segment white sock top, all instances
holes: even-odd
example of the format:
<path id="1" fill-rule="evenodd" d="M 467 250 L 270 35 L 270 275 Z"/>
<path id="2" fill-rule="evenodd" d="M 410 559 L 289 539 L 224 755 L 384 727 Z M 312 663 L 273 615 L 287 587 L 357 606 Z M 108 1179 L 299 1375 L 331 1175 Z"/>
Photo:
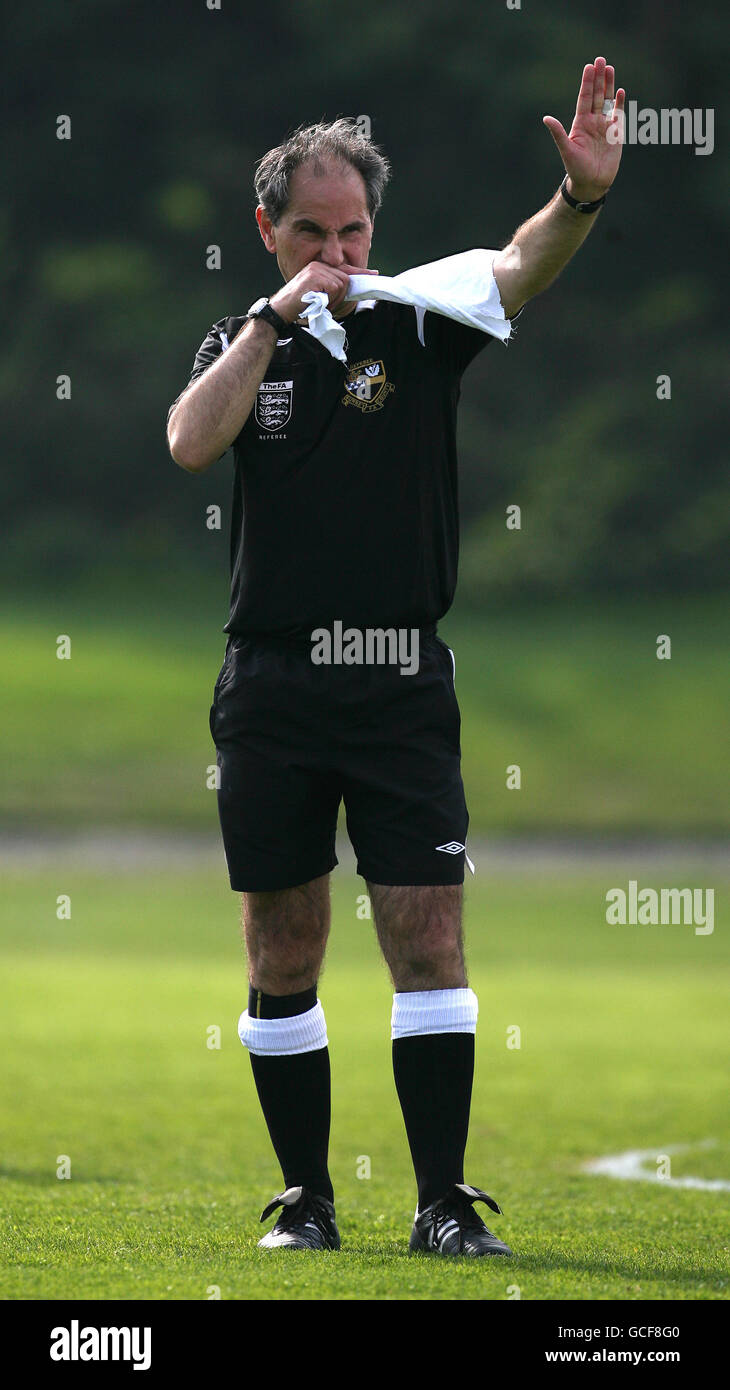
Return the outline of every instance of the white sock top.
<path id="1" fill-rule="evenodd" d="M 427 991 L 399 992 L 394 994 L 391 1024 L 391 1036 L 393 1040 L 403 1037 L 452 1032 L 475 1033 L 478 1013 L 478 1000 L 474 992 L 468 987 L 463 988 Z"/>

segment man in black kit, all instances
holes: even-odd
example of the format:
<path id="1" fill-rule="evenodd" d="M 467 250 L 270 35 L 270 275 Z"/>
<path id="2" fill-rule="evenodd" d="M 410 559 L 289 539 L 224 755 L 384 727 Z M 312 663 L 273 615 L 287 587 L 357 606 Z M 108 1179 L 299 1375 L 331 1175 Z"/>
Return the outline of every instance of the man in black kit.
<path id="1" fill-rule="evenodd" d="M 299 130 L 259 162 L 256 183 L 258 231 L 286 282 L 269 300 L 258 298 L 246 315 L 216 322 L 196 355 L 192 379 L 167 416 L 170 452 L 182 469 L 201 474 L 233 444 L 235 465 L 231 547 L 232 586 L 227 649 L 209 713 L 220 777 L 218 803 L 231 887 L 240 893 L 251 988 L 239 1026 L 286 1189 L 266 1207 L 262 1220 L 281 1207 L 275 1226 L 258 1244 L 265 1248 L 339 1249 L 329 1168 L 330 1074 L 325 1017 L 316 992 L 329 929 L 329 886 L 339 802 L 344 797 L 348 830 L 371 899 L 378 939 L 393 980 L 392 1063 L 419 1191 L 409 1248 L 447 1255 L 510 1255 L 473 1209 L 477 1199 L 500 1211 L 483 1190 L 465 1184 L 463 1166 L 472 1089 L 477 1002 L 465 976 L 461 913 L 468 818 L 460 772 L 460 718 L 453 680 L 453 657 L 435 629 L 454 599 L 458 546 L 456 412 L 462 373 L 491 337 L 441 313 L 427 313 L 422 341 L 413 307 L 384 300 L 347 301 L 349 278 L 367 268 L 374 221 L 389 173 L 387 161 L 349 118 Z M 492 269 L 505 321 L 551 283 L 585 238 L 618 168 L 623 90 L 614 95 L 614 70 L 600 57 L 585 67 L 570 136 L 554 117 L 544 117 L 567 171 L 561 188 L 494 259 Z M 313 335 L 303 295 L 327 294 L 329 311 L 346 330 L 346 365 Z"/>

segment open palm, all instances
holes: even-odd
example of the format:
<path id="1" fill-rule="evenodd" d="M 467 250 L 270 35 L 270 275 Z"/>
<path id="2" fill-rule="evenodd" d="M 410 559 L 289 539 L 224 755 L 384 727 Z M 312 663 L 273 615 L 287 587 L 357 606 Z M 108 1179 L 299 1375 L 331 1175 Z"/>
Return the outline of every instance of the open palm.
<path id="1" fill-rule="evenodd" d="M 555 142 L 570 180 L 573 195 L 582 199 L 591 200 L 600 198 L 612 184 L 618 171 L 622 147 L 621 138 L 625 92 L 620 87 L 614 96 L 614 66 L 607 65 L 605 58 L 599 56 L 584 68 L 573 122 L 569 134 L 555 117 L 545 116 L 543 120 Z"/>

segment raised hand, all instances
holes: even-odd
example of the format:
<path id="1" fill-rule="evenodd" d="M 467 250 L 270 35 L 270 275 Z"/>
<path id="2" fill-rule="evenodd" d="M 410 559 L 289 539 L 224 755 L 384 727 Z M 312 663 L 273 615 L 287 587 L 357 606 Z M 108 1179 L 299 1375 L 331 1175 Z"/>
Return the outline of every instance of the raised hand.
<path id="1" fill-rule="evenodd" d="M 614 67 L 606 64 L 605 57 L 600 56 L 584 68 L 574 118 L 569 135 L 554 116 L 544 116 L 543 121 L 552 135 L 570 180 L 566 190 L 581 201 L 593 201 L 599 199 L 613 183 L 620 163 L 622 144 L 620 137 L 625 91 L 620 87 L 614 96 Z"/>

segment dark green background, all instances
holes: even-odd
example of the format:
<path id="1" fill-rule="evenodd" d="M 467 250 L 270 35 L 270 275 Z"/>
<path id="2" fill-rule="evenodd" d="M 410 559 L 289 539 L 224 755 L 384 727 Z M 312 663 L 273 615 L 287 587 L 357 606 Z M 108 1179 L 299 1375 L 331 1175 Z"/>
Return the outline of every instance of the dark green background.
<path id="1" fill-rule="evenodd" d="M 518 599 L 606 591 L 619 595 L 713 589 L 719 585 L 729 526 L 723 471 L 727 426 L 720 287 L 725 268 L 729 180 L 720 109 L 722 54 L 727 51 L 728 11 L 670 3 L 526 3 L 521 11 L 478 0 L 340 6 L 327 0 L 287 3 L 162 6 L 94 0 L 59 5 L 49 0 L 10 12 L 4 45 L 9 74 L 4 141 L 12 163 L 12 196 L 2 217 L 4 328 L 2 343 L 3 438 L 2 507 L 8 533 L 0 563 L 12 592 L 95 584 L 103 570 L 214 581 L 226 589 L 231 455 L 202 479 L 183 474 L 168 457 L 164 434 L 167 406 L 187 381 L 193 356 L 210 323 L 278 287 L 278 270 L 262 247 L 253 219 L 254 162 L 299 122 L 366 113 L 395 170 L 376 228 L 372 261 L 384 274 L 477 245 L 499 246 L 555 192 L 563 167 L 541 117 L 553 113 L 569 129 L 583 63 L 603 52 L 639 106 L 716 108 L 715 152 L 697 157 L 691 147 L 626 147 L 617 183 L 588 242 L 554 287 L 527 307 L 509 348 L 494 343 L 465 375 L 460 427 L 464 545 L 459 603 L 483 608 Z M 523 507 L 523 532 L 506 532 L 503 509 L 512 502 Z M 223 506 L 223 531 L 205 529 L 205 507 Z M 223 270 L 205 270 L 205 247 L 222 246 Z M 72 376 L 72 401 L 56 400 L 58 374 Z M 656 400 L 656 377 L 671 375 L 672 401 Z M 72 117 L 72 140 L 55 138 L 58 114 Z M 353 531 L 365 562 L 373 544 Z"/>

